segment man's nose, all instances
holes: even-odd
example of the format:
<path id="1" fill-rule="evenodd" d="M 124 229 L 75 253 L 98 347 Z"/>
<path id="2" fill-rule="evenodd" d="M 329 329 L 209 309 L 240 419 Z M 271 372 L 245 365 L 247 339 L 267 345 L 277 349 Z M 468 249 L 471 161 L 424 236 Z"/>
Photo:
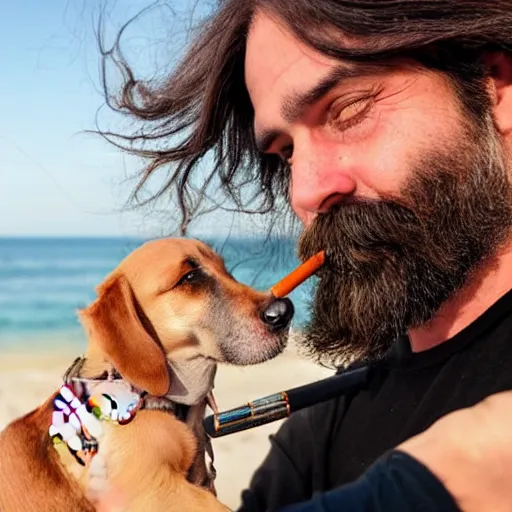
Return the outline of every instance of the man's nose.
<path id="1" fill-rule="evenodd" d="M 311 145 L 308 151 L 304 150 L 297 151 L 297 145 L 295 145 L 293 162 L 291 171 L 290 200 L 294 212 L 305 225 L 309 225 L 318 214 L 327 212 L 334 206 L 342 202 L 345 197 L 353 194 L 356 189 L 355 179 L 350 175 L 348 167 L 344 163 L 343 158 L 336 156 L 334 151 L 327 152 Z"/>

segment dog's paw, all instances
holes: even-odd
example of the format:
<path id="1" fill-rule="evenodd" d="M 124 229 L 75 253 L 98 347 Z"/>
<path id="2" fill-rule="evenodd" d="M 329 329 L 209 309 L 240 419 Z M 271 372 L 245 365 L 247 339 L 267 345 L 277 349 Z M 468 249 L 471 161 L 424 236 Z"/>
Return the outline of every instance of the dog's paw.
<path id="1" fill-rule="evenodd" d="M 89 500 L 93 502 L 97 501 L 109 490 L 108 483 L 108 472 L 106 458 L 99 453 L 97 453 L 92 459 L 89 465 L 89 477 L 86 490 L 86 495 Z"/>
<path id="2" fill-rule="evenodd" d="M 94 506 L 97 512 L 122 512 L 128 510 L 128 502 L 126 498 L 120 490 L 112 486 L 108 480 L 108 471 L 106 458 L 98 453 L 92 460 L 89 466 L 89 479 L 86 491 L 86 495 L 89 500 Z"/>

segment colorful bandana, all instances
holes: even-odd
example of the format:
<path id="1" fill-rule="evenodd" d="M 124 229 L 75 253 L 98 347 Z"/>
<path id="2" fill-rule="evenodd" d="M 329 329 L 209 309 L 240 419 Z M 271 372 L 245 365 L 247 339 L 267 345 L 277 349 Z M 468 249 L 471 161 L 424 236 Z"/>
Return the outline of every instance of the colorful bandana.
<path id="1" fill-rule="evenodd" d="M 76 378 L 72 378 L 69 383 L 62 386 L 54 400 L 54 410 L 52 418 L 52 424 L 49 429 L 49 434 L 55 446 L 63 442 L 79 464 L 86 466 L 98 449 L 98 439 L 102 433 L 101 421 L 107 421 L 125 425 L 131 421 L 142 404 L 143 400 L 142 394 L 124 380 L 118 379 L 97 380 Z"/>

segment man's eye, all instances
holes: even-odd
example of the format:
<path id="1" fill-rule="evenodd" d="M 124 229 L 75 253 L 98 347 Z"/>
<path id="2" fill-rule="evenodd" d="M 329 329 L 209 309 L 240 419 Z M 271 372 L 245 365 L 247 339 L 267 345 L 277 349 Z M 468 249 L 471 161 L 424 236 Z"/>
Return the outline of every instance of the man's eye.
<path id="1" fill-rule="evenodd" d="M 289 163 L 293 155 L 293 144 L 292 146 L 291 144 L 286 146 L 281 149 L 279 155 L 282 160 L 287 163 Z"/>
<path id="2" fill-rule="evenodd" d="M 340 129 L 347 129 L 361 121 L 369 111 L 373 104 L 372 98 L 364 98 L 353 102 L 345 106 L 334 103 L 329 116 L 329 121 L 336 127 Z"/>

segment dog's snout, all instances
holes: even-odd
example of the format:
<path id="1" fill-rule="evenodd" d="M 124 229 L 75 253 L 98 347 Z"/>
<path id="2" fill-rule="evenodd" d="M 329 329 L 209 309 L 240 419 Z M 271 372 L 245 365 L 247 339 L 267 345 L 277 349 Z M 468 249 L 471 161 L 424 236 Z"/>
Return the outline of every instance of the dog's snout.
<path id="1" fill-rule="evenodd" d="M 279 298 L 271 301 L 263 310 L 261 315 L 262 321 L 274 331 L 286 329 L 288 327 L 294 314 L 294 306 L 290 299 L 286 298 Z"/>

